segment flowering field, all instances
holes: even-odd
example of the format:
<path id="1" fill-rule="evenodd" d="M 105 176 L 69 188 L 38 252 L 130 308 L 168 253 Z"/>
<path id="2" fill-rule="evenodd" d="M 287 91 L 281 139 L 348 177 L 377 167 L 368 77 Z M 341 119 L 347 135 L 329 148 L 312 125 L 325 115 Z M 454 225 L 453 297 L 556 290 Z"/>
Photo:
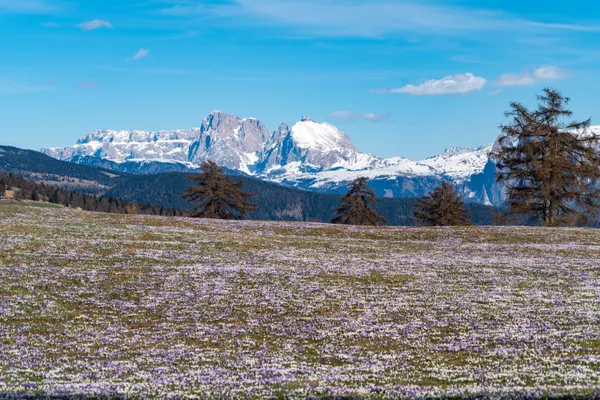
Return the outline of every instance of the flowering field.
<path id="1" fill-rule="evenodd" d="M 0 398 L 26 394 L 141 397 L 258 398 L 318 398 L 325 397 L 385 398 L 425 396 L 548 395 L 600 396 L 600 232 L 574 229 L 494 228 L 431 229 L 419 228 L 362 228 L 296 223 L 227 222 L 112 215 L 8 205 L 0 206 Z"/>

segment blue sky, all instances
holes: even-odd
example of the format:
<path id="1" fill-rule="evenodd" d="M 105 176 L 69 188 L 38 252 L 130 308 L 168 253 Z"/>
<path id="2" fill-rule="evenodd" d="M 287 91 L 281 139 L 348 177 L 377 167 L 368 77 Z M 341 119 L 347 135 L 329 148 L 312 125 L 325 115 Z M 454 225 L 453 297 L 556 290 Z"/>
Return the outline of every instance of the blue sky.
<path id="1" fill-rule="evenodd" d="M 511 0 L 368 0 L 0 0 L 0 143 L 32 148 L 68 145 L 87 132 L 101 128 L 158 130 L 195 127 L 214 108 L 241 116 L 259 118 L 273 131 L 281 122 L 294 123 L 304 115 L 342 127 L 360 150 L 383 156 L 428 157 L 451 145 L 476 146 L 494 141 L 511 100 L 535 106 L 535 96 L 545 85 L 557 88 L 571 97 L 576 118 L 590 118 L 600 125 L 600 51 L 600 3 L 595 1 Z"/>

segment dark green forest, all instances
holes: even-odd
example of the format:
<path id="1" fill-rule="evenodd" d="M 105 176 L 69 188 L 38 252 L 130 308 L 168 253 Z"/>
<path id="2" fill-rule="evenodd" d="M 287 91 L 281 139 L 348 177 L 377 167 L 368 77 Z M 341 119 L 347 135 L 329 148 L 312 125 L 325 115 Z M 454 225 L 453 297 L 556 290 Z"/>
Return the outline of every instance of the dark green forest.
<path id="1" fill-rule="evenodd" d="M 125 202 L 120 199 L 107 196 L 98 196 L 79 193 L 29 180 L 11 173 L 7 175 L 0 173 L 0 194 L 3 189 L 11 190 L 15 192 L 14 200 L 42 201 L 71 208 L 79 208 L 83 210 L 108 213 L 125 214 L 140 214 L 170 216 L 182 216 L 186 213 L 183 210 L 173 209 L 144 204 L 138 204 L 134 202 Z"/>
<path id="2" fill-rule="evenodd" d="M 261 220 L 275 220 L 329 222 L 335 214 L 335 208 L 340 206 L 342 197 L 338 195 L 318 193 L 293 189 L 245 177 L 231 177 L 235 181 L 242 181 L 244 190 L 254 194 L 252 201 L 258 205 L 258 209 L 250 214 L 250 219 Z M 181 194 L 188 190 L 190 182 L 186 174 L 176 173 L 168 173 L 157 175 L 145 175 L 123 177 L 118 184 L 107 193 L 110 196 L 124 200 L 147 204 L 153 204 L 169 208 L 190 210 L 193 205 L 181 198 Z M 399 199 L 379 198 L 375 207 L 376 211 L 387 220 L 390 225 L 416 225 L 412 218 L 414 206 L 418 199 Z M 466 204 L 467 209 L 471 212 L 474 224 L 483 225 L 491 225 L 495 216 L 500 213 L 498 209 L 478 204 Z"/>

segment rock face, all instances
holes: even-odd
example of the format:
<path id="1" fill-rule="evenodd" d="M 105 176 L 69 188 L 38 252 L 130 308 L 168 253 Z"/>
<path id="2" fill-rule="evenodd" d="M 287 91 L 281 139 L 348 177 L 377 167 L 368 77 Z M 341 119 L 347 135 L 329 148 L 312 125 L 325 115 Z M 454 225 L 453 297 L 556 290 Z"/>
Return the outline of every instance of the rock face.
<path id="1" fill-rule="evenodd" d="M 226 168 L 235 169 L 251 174 L 251 168 L 258 162 L 258 154 L 264 147 L 270 136 L 268 129 L 259 121 L 255 119 L 244 119 L 218 111 L 210 114 L 208 118 L 203 120 L 198 136 L 190 146 L 187 161 L 197 164 L 209 159 Z"/>
<path id="2" fill-rule="evenodd" d="M 381 197 L 414 197 L 426 194 L 444 179 L 452 181 L 467 201 L 498 205 L 502 202 L 502 190 L 494 182 L 495 169 L 488 157 L 493 145 L 476 148 L 451 147 L 436 156 L 418 162 L 401 157 L 383 158 L 359 152 L 345 133 L 329 123 L 319 123 L 306 116 L 292 126 L 283 123 L 272 133 L 258 119 L 238 117 L 215 110 L 203 120 L 200 127 L 186 130 L 152 132 L 103 130 L 87 134 L 70 147 L 42 149 L 45 154 L 63 160 L 92 165 L 112 165 L 116 171 L 135 173 L 152 173 L 170 171 L 194 171 L 204 160 L 211 160 L 228 169 L 285 185 L 317 191 L 343 193 L 349 181 L 365 176 L 371 179 L 371 185 Z"/>

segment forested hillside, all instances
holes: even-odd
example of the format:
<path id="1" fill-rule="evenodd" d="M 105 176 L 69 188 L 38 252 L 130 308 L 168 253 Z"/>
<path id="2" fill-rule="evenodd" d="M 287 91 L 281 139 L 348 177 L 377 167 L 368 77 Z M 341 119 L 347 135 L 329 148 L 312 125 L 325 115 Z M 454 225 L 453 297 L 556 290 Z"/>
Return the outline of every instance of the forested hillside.
<path id="1" fill-rule="evenodd" d="M 234 181 L 244 181 L 244 190 L 256 195 L 252 200 L 259 208 L 250 215 L 250 219 L 265 220 L 311 221 L 328 222 L 333 218 L 335 208 L 341 204 L 341 196 L 292 189 L 268 183 L 245 177 L 233 177 Z M 125 200 L 156 205 L 171 208 L 191 209 L 192 205 L 180 197 L 189 188 L 190 182 L 185 173 L 168 173 L 167 174 L 123 177 L 118 184 L 107 193 L 109 196 Z M 415 225 L 412 220 L 413 208 L 418 199 L 391 199 L 383 198 L 378 200 L 376 207 L 377 212 L 387 220 L 390 225 Z M 487 225 L 491 224 L 494 216 L 499 213 L 498 209 L 477 204 L 468 204 L 467 207 L 472 214 L 474 224 Z"/>
<path id="2" fill-rule="evenodd" d="M 78 208 L 83 210 L 119 214 L 140 214 L 170 216 L 183 216 L 185 212 L 182 210 L 168 208 L 145 204 L 138 204 L 134 202 L 127 202 L 108 196 L 97 196 L 73 192 L 68 190 L 32 181 L 11 173 L 7 175 L 0 173 L 0 194 L 4 193 L 4 189 L 13 193 L 9 199 L 17 202 L 22 201 L 44 202 L 63 206 L 71 208 Z"/>
<path id="3" fill-rule="evenodd" d="M 0 173 L 12 173 L 52 188 L 59 187 L 69 192 L 92 195 L 91 197 L 119 200 L 126 203 L 146 204 L 156 209 L 148 212 L 162 215 L 177 213 L 166 210 L 190 210 L 192 205 L 180 197 L 189 188 L 190 182 L 185 173 L 169 173 L 154 175 L 131 175 L 88 166 L 73 164 L 57 160 L 34 151 L 17 149 L 13 147 L 0 146 Z M 335 208 L 340 205 L 341 196 L 294 189 L 246 177 L 236 176 L 233 180 L 242 180 L 246 191 L 255 194 L 252 201 L 258 204 L 257 210 L 250 215 L 250 219 L 261 220 L 311 221 L 328 222 L 333 218 Z M 379 199 L 376 208 L 378 213 L 388 220 L 390 225 L 415 225 L 411 218 L 416 199 Z M 491 224 L 493 217 L 498 213 L 498 209 L 470 203 L 467 207 L 472 214 L 474 223 L 484 225 Z M 73 206 L 80 207 L 81 203 L 76 196 Z M 105 211 L 106 206 L 102 206 L 97 211 Z M 114 204 L 113 209 L 122 209 Z M 92 204 L 91 209 L 96 210 L 96 206 Z"/>
<path id="4" fill-rule="evenodd" d="M 115 184 L 116 179 L 124 175 L 103 169 L 74 164 L 57 160 L 39 152 L 7 146 L 0 146 L 0 173 L 13 173 L 34 181 L 41 182 L 71 190 L 97 194 L 102 194 L 109 187 Z"/>

